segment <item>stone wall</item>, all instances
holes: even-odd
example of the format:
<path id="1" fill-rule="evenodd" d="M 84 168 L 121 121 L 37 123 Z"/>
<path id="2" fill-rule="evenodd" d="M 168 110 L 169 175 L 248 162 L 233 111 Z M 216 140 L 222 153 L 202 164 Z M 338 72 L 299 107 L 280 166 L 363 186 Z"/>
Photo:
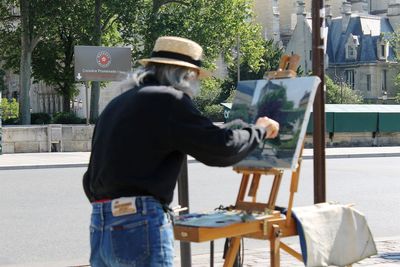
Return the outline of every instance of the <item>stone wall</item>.
<path id="1" fill-rule="evenodd" d="M 91 151 L 91 140 L 94 128 L 94 125 L 50 125 L 61 127 L 61 134 L 56 134 L 55 140 L 51 146 L 49 140 L 54 136 L 51 132 L 48 125 L 42 126 L 3 126 L 3 153 L 29 153 L 57 151 L 70 152 L 86 152 Z M 400 146 L 400 133 L 379 133 L 375 134 L 367 132 L 358 133 L 335 133 L 332 135 L 326 134 L 325 138 L 326 147 L 360 147 L 383 146 Z M 305 140 L 305 148 L 311 148 L 313 143 L 313 139 L 312 135 L 308 134 Z M 61 142 L 56 141 L 60 138 Z M 49 138 L 50 131 L 50 139 Z"/>
<path id="2" fill-rule="evenodd" d="M 350 132 L 346 132 L 342 133 L 334 133 L 333 135 L 325 134 L 325 141 L 326 147 L 360 147 L 383 146 L 400 146 L 400 133 L 378 133 L 374 134 L 369 132 L 360 132 L 356 133 Z M 305 148 L 311 148 L 313 144 L 313 135 L 307 135 L 305 141 Z"/>
<path id="3" fill-rule="evenodd" d="M 3 126 L 3 136 L 2 141 L 3 153 L 29 153 L 58 151 L 69 152 L 86 152 L 91 150 L 91 139 L 94 127 L 93 125 L 59 125 L 61 128 L 61 133 L 55 139 L 53 134 L 51 136 L 52 127 L 48 125 L 42 125 L 40 126 Z"/>

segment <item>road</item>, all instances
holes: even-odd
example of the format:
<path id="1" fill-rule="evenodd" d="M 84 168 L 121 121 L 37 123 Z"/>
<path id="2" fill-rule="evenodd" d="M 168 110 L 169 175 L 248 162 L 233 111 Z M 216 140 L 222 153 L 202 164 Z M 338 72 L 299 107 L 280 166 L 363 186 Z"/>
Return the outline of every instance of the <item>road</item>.
<path id="1" fill-rule="evenodd" d="M 0 210 L 2 214 L 0 221 L 0 266 L 19 264 L 23 266 L 46 266 L 67 266 L 61 263 L 87 264 L 89 250 L 88 243 L 88 229 L 90 206 L 83 194 L 80 181 L 85 168 L 64 168 L 60 169 L 9 170 L 0 170 Z M 400 228 L 397 224 L 400 220 L 400 185 L 398 178 L 400 157 L 387 157 L 383 158 L 361 158 L 327 159 L 327 200 L 343 203 L 355 203 L 355 208 L 364 213 L 375 238 L 400 236 Z M 233 172 L 231 168 L 211 168 L 192 161 L 189 165 L 189 186 L 191 211 L 209 211 L 220 205 L 234 204 L 241 176 Z M 295 198 L 295 206 L 309 205 L 313 203 L 313 160 L 303 160 L 299 188 Z M 290 174 L 286 171 L 278 198 L 277 205 L 287 206 Z M 208 249 L 208 243 L 191 245 L 193 253 L 205 253 Z M 246 241 L 246 247 L 262 247 L 266 244 L 261 241 Z M 259 188 L 267 188 L 271 179 L 263 179 Z M 217 251 L 222 249 L 222 240 L 215 245 Z M 267 199 L 267 194 L 258 196 L 262 199 Z M 176 246 L 177 253 L 180 246 Z M 176 200 L 172 205 L 176 205 Z"/>

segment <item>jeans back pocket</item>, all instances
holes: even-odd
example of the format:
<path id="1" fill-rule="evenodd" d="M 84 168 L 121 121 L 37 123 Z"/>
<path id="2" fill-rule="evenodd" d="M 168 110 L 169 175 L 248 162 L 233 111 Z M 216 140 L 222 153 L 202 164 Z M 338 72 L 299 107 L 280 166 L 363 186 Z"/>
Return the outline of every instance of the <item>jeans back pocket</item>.
<path id="1" fill-rule="evenodd" d="M 127 224 L 114 225 L 111 229 L 111 234 L 112 250 L 114 254 L 115 260 L 121 263 L 125 264 L 129 264 L 133 266 L 142 266 L 144 261 L 146 261 L 150 254 L 149 247 L 149 241 L 148 224 L 146 220 L 142 220 L 142 221 L 126 223 Z"/>

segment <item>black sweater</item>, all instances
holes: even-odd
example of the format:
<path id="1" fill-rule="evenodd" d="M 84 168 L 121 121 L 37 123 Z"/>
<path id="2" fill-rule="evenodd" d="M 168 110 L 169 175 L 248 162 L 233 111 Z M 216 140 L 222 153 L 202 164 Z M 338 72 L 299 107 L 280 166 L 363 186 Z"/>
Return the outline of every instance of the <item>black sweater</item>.
<path id="1" fill-rule="evenodd" d="M 265 129 L 260 127 L 252 126 L 238 130 L 223 129 L 216 126 L 199 112 L 188 95 L 171 87 L 150 85 L 137 89 L 131 89 L 112 100 L 101 114 L 95 128 L 92 143 L 92 150 L 89 165 L 83 180 L 84 189 L 89 201 L 104 199 L 111 199 L 126 196 L 137 196 L 142 195 L 153 196 L 163 203 L 168 204 L 172 201 L 174 188 L 186 153 L 203 163 L 212 166 L 228 166 L 240 161 L 252 150 L 258 145 L 265 135 Z"/>

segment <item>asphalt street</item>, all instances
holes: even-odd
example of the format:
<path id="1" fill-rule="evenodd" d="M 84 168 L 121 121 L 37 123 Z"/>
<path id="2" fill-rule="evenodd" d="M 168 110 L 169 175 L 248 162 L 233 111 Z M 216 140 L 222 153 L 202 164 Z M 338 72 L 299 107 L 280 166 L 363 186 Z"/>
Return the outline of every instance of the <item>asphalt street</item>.
<path id="1" fill-rule="evenodd" d="M 38 169 L 0 170 L 0 208 L 2 215 L 0 222 L 0 266 L 19 264 L 23 266 L 68 266 L 60 263 L 83 264 L 88 263 L 88 228 L 90 208 L 81 188 L 81 177 L 86 168 L 58 168 L 56 169 Z M 354 207 L 365 214 L 374 237 L 381 238 L 400 236 L 400 228 L 397 224 L 400 220 L 400 183 L 398 183 L 398 164 L 400 157 L 386 157 L 382 158 L 336 158 L 327 160 L 327 200 L 343 203 L 355 203 Z M 241 177 L 230 168 L 212 168 L 191 160 L 189 164 L 189 190 L 191 211 L 209 211 L 220 205 L 234 204 Z M 313 167 L 312 160 L 303 160 L 299 188 L 295 198 L 295 206 L 311 205 L 313 201 Z M 278 205 L 287 206 L 290 174 L 286 171 L 278 198 Z M 192 254 L 208 253 L 209 243 L 192 244 Z M 250 240 L 245 243 L 247 249 L 265 248 L 265 242 Z M 266 176 L 259 187 L 268 191 L 270 180 Z M 216 252 L 220 252 L 223 247 L 222 241 L 217 241 L 215 247 Z M 265 196 L 259 195 L 260 199 L 267 198 L 267 192 Z M 172 206 L 177 204 L 177 196 Z M 175 251 L 179 253 L 178 243 Z M 288 243 L 298 241 L 294 239 Z"/>

